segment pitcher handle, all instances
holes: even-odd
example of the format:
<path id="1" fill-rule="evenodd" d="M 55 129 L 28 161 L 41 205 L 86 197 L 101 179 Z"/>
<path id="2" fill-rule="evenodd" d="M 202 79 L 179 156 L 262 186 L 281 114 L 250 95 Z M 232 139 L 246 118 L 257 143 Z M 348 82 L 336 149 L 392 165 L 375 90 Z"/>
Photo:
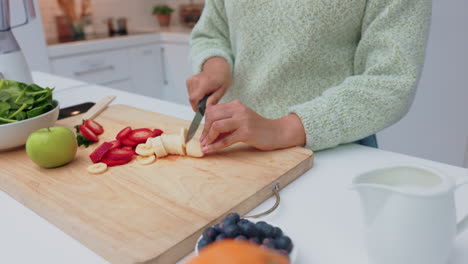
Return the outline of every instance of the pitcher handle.
<path id="1" fill-rule="evenodd" d="M 32 20 L 36 18 L 36 14 L 33 0 L 23 0 L 24 10 L 26 15 L 25 20 L 25 21 L 17 25 L 11 27 L 11 29 L 19 27 L 24 25 L 28 23 Z"/>
<path id="2" fill-rule="evenodd" d="M 462 219 L 457 225 L 457 233 L 458 235 L 462 233 L 464 231 L 468 229 L 468 215 L 463 218 Z M 456 189 L 459 189 L 460 187 L 468 184 L 468 180 L 464 180 L 456 184 Z"/>

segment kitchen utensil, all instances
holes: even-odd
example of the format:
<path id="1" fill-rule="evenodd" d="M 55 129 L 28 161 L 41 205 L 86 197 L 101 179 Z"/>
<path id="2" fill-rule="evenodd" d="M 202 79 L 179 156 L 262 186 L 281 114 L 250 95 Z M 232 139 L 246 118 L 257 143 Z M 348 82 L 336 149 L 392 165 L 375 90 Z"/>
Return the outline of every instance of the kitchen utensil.
<path id="1" fill-rule="evenodd" d="M 151 165 L 143 166 L 135 162 L 122 166 L 109 168 L 107 172 L 99 176 L 87 174 L 86 169 L 91 163 L 88 156 L 98 145 L 80 149 L 75 160 L 66 166 L 49 170 L 40 168 L 30 161 L 23 149 L 1 154 L 0 162 L 0 189 L 19 201 L 112 263 L 144 263 L 163 264 L 174 263 L 193 250 L 193 246 L 204 228 L 220 221 L 228 212 L 235 211 L 243 215 L 271 196 L 272 190 L 276 184 L 283 188 L 311 168 L 313 155 L 311 151 L 299 147 L 274 151 L 259 151 L 243 144 L 238 144 L 218 153 L 201 158 L 170 156 L 158 160 Z M 169 135 L 180 133 L 180 128 L 188 126 L 189 122 L 172 117 L 122 105 L 111 105 L 95 119 L 105 128 L 105 133 L 99 136 L 101 142 L 114 140 L 117 133 L 126 126 L 137 128 L 155 125 Z M 77 116 L 58 121 L 57 125 L 68 126 L 77 124 L 83 117 Z"/>
<path id="2" fill-rule="evenodd" d="M 190 141 L 192 139 L 196 132 L 202 120 L 205 113 L 206 105 L 208 97 L 212 94 L 207 94 L 209 95 L 206 95 L 199 101 L 198 106 L 198 110 L 195 114 L 194 118 L 191 123 L 189 127 L 186 139 L 186 143 Z"/>
<path id="3" fill-rule="evenodd" d="M 442 264 L 448 261 L 456 235 L 468 228 L 468 217 L 464 218 L 457 226 L 454 196 L 454 191 L 463 185 L 468 183 L 468 180 L 455 184 L 451 177 L 427 168 L 408 166 L 398 166 L 374 170 L 360 175 L 354 178 L 353 185 L 360 195 L 362 203 L 366 230 L 366 237 L 368 252 L 372 263 L 387 264 Z"/>
<path id="4" fill-rule="evenodd" d="M 29 135 L 33 132 L 41 128 L 49 127 L 53 126 L 57 120 L 59 112 L 59 104 L 55 101 L 57 105 L 54 109 L 48 112 L 38 116 L 20 121 L 13 123 L 0 125 L 0 151 L 4 151 L 19 147 L 24 145 Z"/>
<path id="5" fill-rule="evenodd" d="M 102 99 L 85 113 L 82 118 L 82 119 L 86 120 L 89 119 L 93 119 L 97 117 L 100 113 L 106 109 L 111 102 L 115 100 L 116 96 L 107 96 Z"/>
<path id="6" fill-rule="evenodd" d="M 27 83 L 29 84 L 33 82 L 31 73 L 21 50 L 11 30 L 13 28 L 19 27 L 27 24 L 36 17 L 33 0 L 23 0 L 24 6 L 25 6 L 26 18 L 24 22 L 18 25 L 11 26 L 10 21 L 10 15 L 9 0 L 0 0 L 0 77 L 6 79 Z"/>

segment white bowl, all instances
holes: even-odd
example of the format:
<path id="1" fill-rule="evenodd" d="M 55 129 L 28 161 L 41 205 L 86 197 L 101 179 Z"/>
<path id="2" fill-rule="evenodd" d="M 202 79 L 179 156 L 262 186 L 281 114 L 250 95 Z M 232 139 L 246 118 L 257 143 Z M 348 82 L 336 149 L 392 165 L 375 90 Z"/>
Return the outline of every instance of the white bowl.
<path id="1" fill-rule="evenodd" d="M 293 264 L 296 262 L 297 258 L 298 251 L 297 246 L 296 244 L 293 244 L 294 246 L 290 254 L 289 255 L 290 263 Z M 195 245 L 195 247 L 194 251 L 197 256 L 199 253 L 198 248 L 198 244 L 201 239 L 202 239 L 203 235 L 203 233 L 198 239 Z M 254 223 L 259 222 L 257 221 L 262 221 L 264 220 L 260 219 L 245 218 Z M 289 236 L 289 234 L 282 228 L 281 228 L 285 235 Z M 293 243 L 295 243 L 294 239 L 290 237 Z"/>
<path id="2" fill-rule="evenodd" d="M 57 120 L 59 115 L 59 105 L 57 101 L 53 101 L 58 105 L 56 107 L 48 112 L 38 116 L 13 123 L 6 124 L 0 125 L 0 151 L 8 150 L 22 146 L 26 143 L 28 136 L 33 132 L 39 129 L 53 126 Z"/>

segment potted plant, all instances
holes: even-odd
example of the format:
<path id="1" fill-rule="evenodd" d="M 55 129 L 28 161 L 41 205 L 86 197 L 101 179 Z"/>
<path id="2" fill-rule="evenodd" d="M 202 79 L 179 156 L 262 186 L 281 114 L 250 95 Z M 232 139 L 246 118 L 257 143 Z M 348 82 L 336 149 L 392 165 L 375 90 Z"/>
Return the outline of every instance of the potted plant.
<path id="1" fill-rule="evenodd" d="M 173 9 L 167 5 L 155 5 L 153 9 L 153 15 L 157 15 L 156 16 L 161 27 L 168 27 L 170 23 L 171 15 L 171 13 L 175 10 Z"/>
<path id="2" fill-rule="evenodd" d="M 180 5 L 179 9 L 180 23 L 190 28 L 193 28 L 198 21 L 201 15 L 204 5 L 202 4 L 195 4 L 193 0 L 191 0 L 189 4 L 181 5 Z"/>

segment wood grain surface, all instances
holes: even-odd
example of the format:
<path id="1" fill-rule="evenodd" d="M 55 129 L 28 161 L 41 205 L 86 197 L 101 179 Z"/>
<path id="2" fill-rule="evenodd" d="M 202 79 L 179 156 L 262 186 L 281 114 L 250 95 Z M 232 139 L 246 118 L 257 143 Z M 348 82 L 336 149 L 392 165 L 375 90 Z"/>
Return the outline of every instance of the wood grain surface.
<path id="1" fill-rule="evenodd" d="M 0 153 L 0 189 L 28 207 L 112 263 L 156 263 L 167 264 L 174 263 L 193 250 L 196 241 L 204 228 L 218 221 L 229 212 L 246 213 L 271 196 L 273 187 L 278 182 L 282 188 L 312 167 L 313 155 L 311 151 L 299 147 L 269 152 L 256 150 L 243 144 L 239 144 L 217 153 L 201 158 L 170 156 L 147 166 L 140 165 L 135 162 L 122 166 L 110 168 L 105 174 L 91 175 L 86 172 L 86 167 L 92 163 L 88 156 L 98 145 L 87 148 L 80 148 L 74 162 L 62 167 L 53 169 L 41 169 L 28 159 L 24 149 Z M 187 121 L 122 105 L 116 105 L 108 108 L 95 119 L 105 127 L 105 133 L 99 137 L 102 142 L 111 140 L 124 126 L 158 128 L 168 133 L 178 133 L 181 127 L 190 125 Z M 80 116 L 60 121 L 56 125 L 71 126 L 80 122 Z"/>

